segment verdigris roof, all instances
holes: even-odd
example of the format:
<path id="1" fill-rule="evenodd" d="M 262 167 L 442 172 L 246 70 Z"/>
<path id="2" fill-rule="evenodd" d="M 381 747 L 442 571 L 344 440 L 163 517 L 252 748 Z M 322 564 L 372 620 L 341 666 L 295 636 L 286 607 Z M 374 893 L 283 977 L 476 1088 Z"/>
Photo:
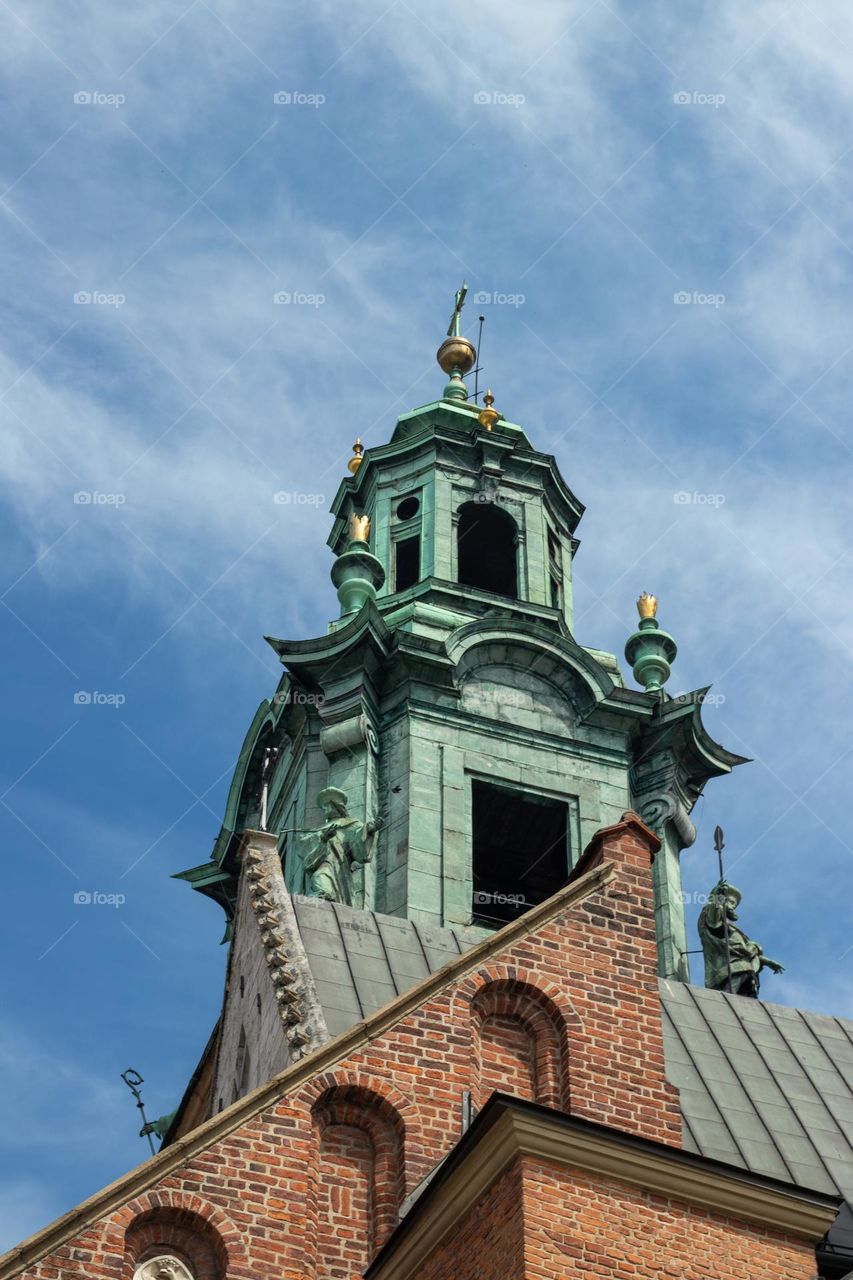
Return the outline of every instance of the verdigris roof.
<path id="1" fill-rule="evenodd" d="M 660 982 L 667 1076 L 680 1089 L 685 1149 L 758 1173 L 853 1199 L 853 1022 L 669 981 Z M 481 940 L 482 932 L 422 926 L 408 919 L 355 910 L 323 899 L 295 896 L 292 903 L 329 1033 L 334 1037 L 373 1013 Z"/>

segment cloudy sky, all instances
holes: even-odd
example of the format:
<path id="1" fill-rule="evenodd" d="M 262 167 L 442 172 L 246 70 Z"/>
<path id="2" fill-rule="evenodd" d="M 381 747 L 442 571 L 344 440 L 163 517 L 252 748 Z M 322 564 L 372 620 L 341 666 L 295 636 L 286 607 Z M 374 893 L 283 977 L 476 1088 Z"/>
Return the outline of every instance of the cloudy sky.
<path id="1" fill-rule="evenodd" d="M 328 510 L 356 433 L 370 445 L 388 439 L 397 414 L 436 397 L 444 381 L 433 360 L 460 279 L 469 280 L 468 324 L 487 315 L 482 360 L 499 408 L 550 453 L 587 508 L 577 562 L 577 639 L 621 655 L 640 589 L 659 593 L 662 621 L 680 643 L 671 692 L 714 684 L 705 720 L 716 739 L 755 762 L 711 786 L 697 811 L 700 838 L 684 859 L 685 890 L 702 894 L 713 882 L 712 828 L 725 827 L 731 876 L 745 894 L 741 921 L 787 969 L 763 984 L 767 998 L 853 1016 L 851 881 L 851 530 L 853 314 L 853 14 L 844 0 L 629 5 L 622 0 L 412 6 L 406 0 L 290 5 L 215 0 L 140 6 L 0 0 L 4 72 L 0 364 L 5 744 L 0 815 L 6 856 L 2 978 L 0 1247 L 10 1245 L 145 1157 L 121 1069 L 141 1071 L 150 1115 L 173 1109 L 218 1012 L 225 955 L 217 909 L 168 876 L 207 858 L 242 735 L 279 669 L 261 635 L 317 636 L 337 611 L 328 577 Z M 77 892 L 123 895 L 120 906 L 74 904 Z M 276 492 L 317 494 L 314 504 L 275 504 Z"/>

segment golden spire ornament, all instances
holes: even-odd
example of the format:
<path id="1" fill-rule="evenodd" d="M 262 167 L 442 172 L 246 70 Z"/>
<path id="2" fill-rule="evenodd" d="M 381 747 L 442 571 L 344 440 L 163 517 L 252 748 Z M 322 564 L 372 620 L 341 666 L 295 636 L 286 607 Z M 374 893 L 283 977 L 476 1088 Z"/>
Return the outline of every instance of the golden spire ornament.
<path id="1" fill-rule="evenodd" d="M 478 420 L 485 430 L 490 431 L 501 416 L 498 411 L 493 409 L 494 399 L 491 388 L 483 395 L 484 407 L 478 415 Z"/>
<path id="2" fill-rule="evenodd" d="M 347 464 L 347 468 L 354 477 L 363 461 L 364 447 L 360 438 L 356 438 L 353 447 L 353 455 Z"/>
<path id="3" fill-rule="evenodd" d="M 436 353 L 437 362 L 444 372 L 449 375 L 450 380 L 444 390 L 443 398 L 452 401 L 468 401 L 468 392 L 464 382 L 464 375 L 472 370 L 476 363 L 476 350 L 471 342 L 461 335 L 461 315 L 467 293 L 467 284 L 463 282 L 462 286 L 455 294 L 454 307 L 446 337 Z"/>

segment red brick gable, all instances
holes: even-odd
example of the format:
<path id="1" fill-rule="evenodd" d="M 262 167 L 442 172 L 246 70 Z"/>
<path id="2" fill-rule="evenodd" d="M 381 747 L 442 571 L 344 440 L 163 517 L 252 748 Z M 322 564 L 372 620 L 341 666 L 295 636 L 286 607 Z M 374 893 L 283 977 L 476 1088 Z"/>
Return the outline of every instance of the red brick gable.
<path id="1" fill-rule="evenodd" d="M 550 900 L 443 969 L 412 991 L 204 1125 L 0 1261 L 0 1280 L 20 1274 L 44 1280 L 90 1277 L 131 1280 L 135 1265 L 160 1244 L 189 1267 L 197 1280 L 335 1279 L 358 1275 L 394 1228 L 402 1202 L 460 1139 L 466 1094 L 480 1104 L 494 1088 L 657 1142 L 680 1146 L 681 1126 L 677 1093 L 665 1080 L 657 980 L 651 861 L 659 842 L 634 814 L 627 814 L 621 823 L 598 833 L 584 857 L 580 876 Z"/>

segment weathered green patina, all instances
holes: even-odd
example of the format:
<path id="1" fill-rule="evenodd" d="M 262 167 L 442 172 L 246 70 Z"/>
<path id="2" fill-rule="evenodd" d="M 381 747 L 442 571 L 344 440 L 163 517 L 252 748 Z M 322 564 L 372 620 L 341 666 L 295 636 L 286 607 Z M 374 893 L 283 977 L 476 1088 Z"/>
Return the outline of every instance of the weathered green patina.
<path id="1" fill-rule="evenodd" d="M 281 833 L 279 846 L 291 892 L 306 888 L 294 830 L 324 826 L 315 796 L 330 785 L 347 793 L 352 811 L 363 823 L 381 811 L 384 821 L 359 889 L 365 908 L 411 918 L 426 926 L 466 926 L 472 921 L 473 784 L 480 782 L 566 804 L 566 876 L 594 832 L 633 807 L 663 840 L 654 868 L 660 974 L 688 978 L 679 852 L 696 837 L 689 814 L 708 779 L 730 772 L 743 759 L 713 742 L 701 721 L 702 690 L 673 700 L 652 676 L 648 692 L 626 688 L 615 657 L 580 645 L 573 634 L 572 569 L 583 506 L 565 483 L 552 456 L 536 451 L 523 428 L 502 416 L 489 431 L 478 421 L 478 409 L 455 392 L 401 416 L 388 443 L 368 449 L 355 473 L 344 478 L 332 503 L 331 549 L 338 567 L 353 550 L 352 518 L 369 517 L 369 541 L 354 549 L 378 564 L 361 603 L 346 609 L 323 637 L 296 641 L 268 638 L 287 671 L 273 699 L 259 709 L 238 763 L 225 821 L 210 863 L 183 875 L 230 909 L 240 832 L 256 818 L 260 760 L 269 745 L 279 748 L 268 797 L 269 829 Z M 465 537 L 473 526 L 481 560 L 495 559 L 501 538 L 505 587 L 500 593 L 464 580 Z M 333 566 L 332 579 L 339 586 L 343 571 Z M 644 644 L 654 628 L 641 629 Z"/>
<path id="2" fill-rule="evenodd" d="M 326 818 L 325 824 L 317 830 L 299 833 L 293 846 L 294 852 L 292 875 L 294 891 L 360 908 L 365 906 L 364 867 L 371 861 L 376 843 L 375 837 L 382 824 L 378 818 L 366 823 L 348 814 L 346 793 L 335 787 L 329 787 L 320 792 L 317 798 Z"/>

